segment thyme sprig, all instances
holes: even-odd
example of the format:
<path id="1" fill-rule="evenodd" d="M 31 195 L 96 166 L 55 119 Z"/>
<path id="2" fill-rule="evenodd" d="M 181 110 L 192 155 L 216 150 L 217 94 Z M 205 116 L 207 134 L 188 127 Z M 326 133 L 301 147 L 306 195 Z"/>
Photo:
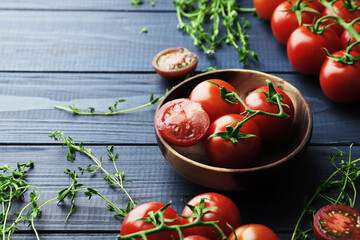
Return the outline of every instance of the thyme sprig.
<path id="1" fill-rule="evenodd" d="M 328 155 L 330 162 L 335 169 L 335 171 L 317 187 L 313 195 L 305 201 L 305 205 L 301 213 L 295 226 L 291 240 L 304 240 L 308 239 L 308 235 L 312 230 L 312 224 L 310 224 L 310 228 L 306 230 L 301 230 L 300 227 L 306 217 L 310 217 L 312 219 L 316 211 L 316 210 L 313 206 L 316 201 L 323 199 L 328 204 L 343 204 L 351 206 L 349 207 L 354 207 L 357 193 L 355 182 L 360 178 L 360 168 L 356 165 L 360 162 L 360 158 L 353 160 L 352 157 L 352 146 L 350 146 L 349 153 L 344 152 L 337 148 L 331 148 L 328 153 Z"/>
<path id="2" fill-rule="evenodd" d="M 150 95 L 150 99 L 148 103 L 135 107 L 127 109 L 121 110 L 117 110 L 117 108 L 118 104 L 127 101 L 124 99 L 116 99 L 114 104 L 109 106 L 108 107 L 108 112 L 95 112 L 95 107 L 78 108 L 74 105 L 65 105 L 65 107 L 59 106 L 54 106 L 54 108 L 66 111 L 78 115 L 115 115 L 133 111 L 150 106 L 157 103 L 162 100 L 163 96 L 156 98 L 154 98 L 154 94 L 153 93 Z"/>
<path id="3" fill-rule="evenodd" d="M 215 54 L 215 49 L 224 41 L 228 44 L 232 45 L 238 52 L 240 56 L 239 62 L 246 64 L 249 57 L 258 62 L 258 55 L 250 49 L 249 41 L 249 36 L 245 33 L 244 29 L 250 27 L 249 21 L 242 17 L 240 22 L 240 18 L 239 16 L 241 12 L 255 12 L 255 8 L 243 8 L 233 0 L 216 0 L 212 1 L 206 0 L 178 0 L 173 4 L 176 8 L 178 21 L 178 28 L 181 29 L 193 39 L 194 45 L 202 47 L 202 48 L 205 53 L 210 55 Z M 220 19 L 222 19 L 222 24 L 225 28 L 225 35 L 220 37 Z M 205 23 L 209 21 L 213 21 L 209 31 L 207 32 L 205 28 Z M 195 7 L 195 2 L 198 5 Z M 184 22 L 183 18 L 187 19 Z"/>
<path id="4" fill-rule="evenodd" d="M 113 152 L 113 146 L 107 146 L 107 155 L 113 163 L 115 171 L 115 173 L 111 174 L 103 167 L 102 156 L 97 158 L 92 154 L 91 149 L 86 148 L 81 141 L 77 146 L 71 137 L 67 137 L 59 130 L 55 130 L 49 137 L 53 138 L 56 141 L 64 141 L 63 146 L 67 146 L 68 150 L 68 153 L 66 157 L 68 161 L 75 161 L 76 156 L 76 152 L 82 153 L 91 159 L 95 163 L 87 165 L 84 169 L 83 167 L 79 167 L 80 173 L 88 172 L 89 174 L 93 174 L 100 170 L 105 174 L 104 179 L 108 182 L 110 186 L 115 187 L 119 187 L 125 194 L 129 200 L 126 209 L 120 209 L 112 205 L 108 209 L 111 211 L 116 212 L 116 217 L 125 217 L 130 210 L 136 206 L 136 201 L 133 200 L 128 192 L 124 187 L 124 183 L 130 181 L 124 179 L 124 172 L 117 169 L 116 161 L 120 155 Z M 94 194 L 97 192 L 91 191 L 89 192 Z"/>
<path id="5" fill-rule="evenodd" d="M 194 206 L 186 204 L 193 212 L 193 214 L 189 216 L 183 218 L 193 219 L 194 217 L 194 221 L 190 223 L 181 225 L 173 225 L 169 226 L 165 224 L 174 220 L 172 219 L 166 219 L 163 215 L 165 211 L 171 204 L 171 202 L 166 205 L 159 210 L 155 212 L 148 212 L 149 217 L 136 220 L 137 221 L 144 221 L 153 223 L 154 228 L 137 232 L 123 236 L 119 235 L 117 236 L 117 240 L 134 239 L 139 239 L 148 240 L 147 236 L 158 233 L 162 232 L 175 231 L 179 234 L 179 238 L 182 240 L 183 236 L 181 230 L 188 228 L 194 227 L 209 226 L 213 226 L 216 230 L 219 235 L 219 239 L 225 240 L 228 239 L 227 237 L 218 225 L 216 221 L 207 221 L 205 222 L 201 219 L 204 214 L 216 208 L 212 207 L 205 208 L 205 199 L 203 198 L 200 202 L 198 206 Z"/>

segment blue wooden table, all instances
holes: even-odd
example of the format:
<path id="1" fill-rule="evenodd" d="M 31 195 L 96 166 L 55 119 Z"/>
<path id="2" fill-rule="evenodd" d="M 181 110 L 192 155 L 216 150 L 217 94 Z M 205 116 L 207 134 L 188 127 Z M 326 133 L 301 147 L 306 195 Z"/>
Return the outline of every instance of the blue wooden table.
<path id="1" fill-rule="evenodd" d="M 247 68 L 266 72 L 281 77 L 299 89 L 310 104 L 314 120 L 313 136 L 310 145 L 296 169 L 289 173 L 285 173 L 280 184 L 264 188 L 260 187 L 239 192 L 221 192 L 234 200 L 238 206 L 242 215 L 243 223 L 258 223 L 267 225 L 275 231 L 282 240 L 289 239 L 297 219 L 302 209 L 305 196 L 311 194 L 318 183 L 333 171 L 328 160 L 327 152 L 330 147 L 338 147 L 346 152 L 353 142 L 353 157 L 360 157 L 360 113 L 358 105 L 342 105 L 334 103 L 327 99 L 320 89 L 317 77 L 305 76 L 295 72 L 287 60 L 285 47 L 277 42 L 271 32 L 270 24 L 253 16 L 249 13 L 243 14 L 253 25 L 248 31 L 251 47 L 259 56 L 260 62 L 251 61 L 245 66 L 238 62 L 239 55 L 231 46 L 221 45 L 214 56 L 206 56 L 201 49 L 194 46 L 191 38 L 178 29 L 175 9 L 170 0 L 155 0 L 157 6 L 151 6 L 149 1 L 138 7 L 131 5 L 129 0 L 33 0 L 29 1 L 1 0 L 0 5 L 0 165 L 8 164 L 13 167 L 19 162 L 34 161 L 36 166 L 28 172 L 28 181 L 42 190 L 41 202 L 56 197 L 58 192 L 69 184 L 68 176 L 63 173 L 66 169 L 76 170 L 78 166 L 86 166 L 91 161 L 80 154 L 73 163 L 66 160 L 67 150 L 48 137 L 54 130 L 58 130 L 91 148 L 95 156 L 106 155 L 105 145 L 115 145 L 114 151 L 119 152 L 118 166 L 132 182 L 124 186 L 138 203 L 153 201 L 166 203 L 172 200 L 174 209 L 181 214 L 183 206 L 182 200 L 184 193 L 190 197 L 212 190 L 197 185 L 185 179 L 169 166 L 158 148 L 154 133 L 153 121 L 155 105 L 127 114 L 111 116 L 79 116 L 53 108 L 57 105 L 74 104 L 79 107 L 91 106 L 102 112 L 118 98 L 127 99 L 118 108 L 129 108 L 147 103 L 151 93 L 158 97 L 174 84 L 157 75 L 151 65 L 152 57 L 163 49 L 180 46 L 188 48 L 199 56 L 198 73 L 207 68 L 215 66 L 219 69 L 236 68 Z M 79 210 L 64 224 L 70 204 L 67 200 L 57 206 L 55 201 L 44 207 L 42 216 L 35 223 L 41 239 L 116 239 L 122 222 L 116 219 L 107 211 L 105 202 L 96 196 L 89 200 L 79 194 L 76 204 Z M 127 199 L 119 189 L 109 187 L 100 172 L 93 176 L 81 175 L 78 180 L 87 187 L 93 187 L 121 207 L 126 207 Z M 35 239 L 32 230 L 20 223 L 20 230 L 12 239 Z M 245 6 L 252 7 L 252 0 L 239 1 Z M 104 166 L 111 169 L 112 163 L 104 158 Z M 143 27 L 148 27 L 148 33 L 140 33 Z M 15 210 L 21 208 L 21 204 L 14 206 Z"/>

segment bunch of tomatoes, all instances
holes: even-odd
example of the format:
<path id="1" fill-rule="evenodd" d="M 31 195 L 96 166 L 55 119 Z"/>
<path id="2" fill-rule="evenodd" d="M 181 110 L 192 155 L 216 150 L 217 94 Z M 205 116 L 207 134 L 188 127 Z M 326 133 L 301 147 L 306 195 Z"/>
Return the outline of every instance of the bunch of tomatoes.
<path id="1" fill-rule="evenodd" d="M 142 232 L 148 240 L 165 240 L 180 239 L 179 232 L 173 230 L 175 229 L 180 230 L 184 240 L 214 240 L 218 239 L 241 240 L 279 240 L 276 234 L 269 228 L 260 224 L 253 224 L 241 225 L 241 218 L 239 210 L 233 201 L 229 198 L 221 194 L 213 192 L 199 194 L 187 203 L 180 217 L 170 206 L 166 206 L 162 203 L 155 202 L 145 203 L 138 206 L 131 211 L 124 220 L 120 231 L 121 235 L 118 239 L 128 239 L 132 236 L 137 239 L 141 238 L 130 234 L 138 234 Z M 203 205 L 202 208 L 201 220 L 194 216 L 199 216 L 196 210 L 199 205 Z M 163 213 L 159 215 L 154 215 L 160 211 Z M 184 227 L 189 224 L 194 227 Z M 166 229 L 169 225 L 172 229 Z M 148 218 L 153 215 L 152 219 Z"/>
<path id="2" fill-rule="evenodd" d="M 327 97 L 334 101 L 342 103 L 353 103 L 360 100 L 360 46 L 357 44 L 360 43 L 360 18 L 359 1 L 355 0 L 315 0 L 311 1 L 303 0 L 254 0 L 254 5 L 259 15 L 263 18 L 271 21 L 271 28 L 276 39 L 287 47 L 287 54 L 290 62 L 294 69 L 301 73 L 308 75 L 319 75 L 320 86 Z"/>
<path id="3" fill-rule="evenodd" d="M 257 89 L 247 95 L 244 100 L 239 97 L 234 87 L 226 81 L 219 79 L 210 79 L 202 82 L 193 88 L 188 98 L 175 99 L 166 103 L 160 107 L 155 116 L 155 125 L 162 137 L 169 142 L 178 146 L 192 146 L 199 143 L 205 145 L 205 152 L 210 164 L 219 167 L 236 169 L 249 167 L 256 159 L 263 143 L 275 140 L 279 138 L 290 129 L 294 115 L 294 107 L 291 99 L 283 90 L 274 87 L 268 79 L 267 82 L 268 86 L 264 86 Z"/>

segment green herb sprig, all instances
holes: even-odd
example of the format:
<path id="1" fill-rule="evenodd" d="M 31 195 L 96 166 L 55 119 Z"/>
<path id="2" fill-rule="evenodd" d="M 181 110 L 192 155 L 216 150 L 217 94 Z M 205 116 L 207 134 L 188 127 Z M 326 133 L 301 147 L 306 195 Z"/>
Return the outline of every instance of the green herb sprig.
<path id="1" fill-rule="evenodd" d="M 299 217 L 295 226 L 291 240 L 304 240 L 308 239 L 308 233 L 312 232 L 312 223 L 310 228 L 306 230 L 301 230 L 300 227 L 304 220 L 308 217 L 312 219 L 316 211 L 316 210 L 313 206 L 315 202 L 321 199 L 325 200 L 326 204 L 343 204 L 351 206 L 349 207 L 354 207 L 357 193 L 355 182 L 360 178 L 360 168 L 356 165 L 360 162 L 360 158 L 353 160 L 352 157 L 352 146 L 350 146 L 349 153 L 344 152 L 336 148 L 331 148 L 328 153 L 329 159 L 335 170 L 334 172 L 317 187 L 313 195 L 308 199 L 305 202 L 304 208 Z"/>
<path id="2" fill-rule="evenodd" d="M 68 153 L 66 157 L 68 161 L 75 161 L 76 156 L 76 152 L 82 153 L 91 159 L 95 163 L 87 165 L 84 169 L 83 167 L 79 167 L 80 173 L 88 172 L 89 174 L 93 174 L 100 170 L 105 174 L 104 179 L 108 182 L 110 186 L 115 187 L 119 187 L 125 194 L 129 200 L 126 209 L 120 209 L 112 204 L 108 209 L 111 211 L 116 212 L 115 217 L 125 217 L 130 210 L 136 206 L 136 201 L 133 200 L 128 192 L 124 187 L 124 183 L 130 181 L 124 179 L 124 171 L 119 171 L 116 164 L 116 160 L 118 159 L 119 155 L 118 153 L 113 154 L 113 146 L 107 146 L 107 155 L 113 163 L 115 171 L 115 173 L 111 174 L 103 167 L 101 155 L 98 160 L 92 153 L 91 150 L 85 147 L 82 142 L 77 145 L 71 137 L 67 137 L 60 131 L 56 129 L 49 137 L 54 139 L 56 141 L 64 141 L 63 146 L 67 146 L 68 150 Z M 95 195 L 96 191 L 91 191 L 87 194 L 94 193 Z M 98 196 L 102 197 L 101 195 Z"/>
<path id="3" fill-rule="evenodd" d="M 78 115 L 115 115 L 133 111 L 153 105 L 157 103 L 163 99 L 163 96 L 156 98 L 155 99 L 153 93 L 152 95 L 151 93 L 149 102 L 145 104 L 135 107 L 129 109 L 119 110 L 117 112 L 117 108 L 118 104 L 127 101 L 124 99 L 116 99 L 114 104 L 110 106 L 108 106 L 108 112 L 95 112 L 95 108 L 93 107 L 88 107 L 79 109 L 73 105 L 65 105 L 65 107 L 59 106 L 54 106 L 54 108 L 66 111 Z"/>
<path id="4" fill-rule="evenodd" d="M 202 47 L 203 51 L 207 54 L 211 55 L 215 53 L 215 49 L 224 41 L 228 44 L 232 45 L 238 52 L 240 56 L 239 62 L 246 64 L 249 57 L 258 62 L 258 55 L 250 49 L 249 41 L 249 36 L 245 33 L 244 29 L 250 27 L 249 21 L 242 17 L 240 22 L 240 18 L 239 16 L 241 12 L 255 12 L 255 8 L 243 8 L 233 0 L 215 0 L 211 1 L 205 0 L 178 0 L 173 4 L 176 8 L 178 21 L 178 28 L 181 29 L 193 39 L 194 45 Z M 221 18 L 226 33 L 225 36 L 220 36 L 220 22 Z M 205 28 L 205 23 L 211 21 L 212 24 L 208 33 Z M 187 19 L 184 22 L 183 18 Z M 196 8 L 194 5 L 197 3 Z"/>

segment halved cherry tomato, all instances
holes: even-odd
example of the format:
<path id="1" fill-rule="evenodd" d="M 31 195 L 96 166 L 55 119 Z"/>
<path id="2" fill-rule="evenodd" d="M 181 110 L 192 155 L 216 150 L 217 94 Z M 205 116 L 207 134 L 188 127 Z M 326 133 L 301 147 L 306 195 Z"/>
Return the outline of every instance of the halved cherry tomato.
<path id="1" fill-rule="evenodd" d="M 155 227 L 153 223 L 145 221 L 138 219 L 149 217 L 148 213 L 152 211 L 155 212 L 159 210 L 166 205 L 162 203 L 154 202 L 150 202 L 139 205 L 130 211 L 125 218 L 123 222 L 121 227 L 120 234 L 124 236 L 141 231 L 151 229 Z M 173 220 L 165 223 L 169 226 L 182 224 L 178 215 L 171 207 L 167 207 L 163 214 L 164 218 Z M 148 240 L 171 239 L 173 236 L 175 240 L 179 238 L 177 231 L 174 232 L 163 232 L 154 234 L 147 236 Z"/>
<path id="2" fill-rule="evenodd" d="M 291 125 L 294 115 L 294 107 L 292 102 L 289 96 L 285 92 L 278 88 L 275 88 L 275 91 L 283 96 L 281 103 L 286 104 L 282 106 L 285 113 L 290 116 L 286 119 L 273 117 L 269 116 L 259 115 L 255 116 L 251 119 L 255 122 L 261 133 L 262 140 L 265 141 L 273 140 L 278 138 L 290 129 Z M 261 87 L 254 90 L 244 99 L 244 103 L 251 109 L 256 110 L 260 110 L 265 112 L 274 113 L 279 113 L 279 108 L 277 104 L 273 103 L 267 99 L 267 96 L 262 92 L 268 93 L 270 88 L 266 87 Z"/>
<path id="3" fill-rule="evenodd" d="M 321 67 L 323 63 L 326 59 L 327 53 L 324 49 L 327 49 L 330 54 L 340 49 L 340 40 L 338 35 L 331 29 L 327 28 L 320 34 L 315 33 L 311 31 L 305 26 L 300 26 L 292 33 L 288 41 L 287 46 L 287 52 L 288 58 L 290 62 L 294 69 L 301 73 L 309 75 L 314 75 L 319 74 Z"/>
<path id="4" fill-rule="evenodd" d="M 336 1 L 333 5 L 333 7 L 337 15 L 341 18 L 346 22 L 350 22 L 355 19 L 359 17 L 360 17 L 360 10 L 356 9 L 358 10 L 351 11 L 346 8 L 343 1 L 341 0 L 340 1 Z M 333 24 L 335 25 L 330 26 L 334 31 L 338 33 L 339 37 L 341 35 L 344 30 L 344 29 L 341 25 L 337 24 L 336 20 L 331 18 L 324 21 L 324 25 Z M 331 9 L 325 8 L 322 13 L 322 16 L 325 16 L 332 15 L 332 14 L 330 10 Z M 360 4 L 358 1 L 355 1 L 357 6 L 358 5 Z"/>
<path id="5" fill-rule="evenodd" d="M 184 240 L 208 240 L 210 239 L 199 235 L 190 235 L 192 236 L 188 236 L 183 239 Z"/>
<path id="6" fill-rule="evenodd" d="M 348 206 L 340 204 L 331 204 L 326 206 L 325 206 L 316 212 L 313 221 L 313 228 L 314 234 L 317 240 L 360 240 L 360 213 L 356 210 Z"/>
<path id="7" fill-rule="evenodd" d="M 257 13 L 258 13 L 261 18 L 268 20 L 270 20 L 273 13 L 275 9 L 278 5 L 284 1 L 285 0 L 254 0 L 253 2 Z"/>
<path id="8" fill-rule="evenodd" d="M 198 56 L 192 52 L 185 48 L 181 47 L 171 48 L 162 51 L 156 55 L 153 59 L 152 63 L 153 67 L 158 74 L 167 79 L 183 79 L 188 74 L 194 72 L 198 63 Z"/>
<path id="9" fill-rule="evenodd" d="M 271 25 L 272 31 L 276 39 L 282 44 L 286 45 L 289 38 L 292 32 L 299 26 L 299 22 L 294 11 L 288 11 L 293 8 L 291 4 L 287 1 L 285 1 L 276 7 L 272 15 L 271 21 Z M 316 18 L 320 16 L 320 13 L 316 13 L 307 11 L 303 11 L 301 14 L 301 24 L 311 24 L 314 20 Z M 306 7 L 316 10 L 319 12 L 316 4 L 312 3 L 307 3 Z M 290 2 L 296 3 L 297 0 L 293 0 Z"/>
<path id="10" fill-rule="evenodd" d="M 205 208 L 216 208 L 211 210 L 210 210 L 203 215 L 201 219 L 205 222 L 210 221 L 218 221 L 217 225 L 219 226 L 226 236 L 227 236 L 231 233 L 231 229 L 227 225 L 228 222 L 233 228 L 237 228 L 241 224 L 241 220 L 240 213 L 237 207 L 233 201 L 229 198 L 219 193 L 210 192 L 198 195 L 188 202 L 188 205 L 199 206 L 201 199 L 205 199 Z M 215 240 L 219 238 L 218 237 L 217 230 L 213 227 L 202 226 L 196 227 L 184 229 L 183 232 L 185 236 L 198 235 L 205 237 L 211 240 Z M 182 216 L 191 216 L 193 213 L 191 209 L 186 206 L 182 212 Z M 181 218 L 182 224 L 192 223 L 195 219 L 192 218 L 190 219 Z"/>
<path id="11" fill-rule="evenodd" d="M 209 138 L 210 135 L 221 132 L 225 132 L 227 131 L 226 127 L 237 121 L 241 121 L 244 117 L 239 114 L 228 114 L 219 118 L 211 124 L 206 136 L 205 147 L 206 155 L 211 164 L 220 167 L 237 169 L 248 167 L 257 157 L 261 147 L 261 133 L 254 121 L 251 118 L 244 123 L 239 132 L 242 134 L 251 134 L 251 136 L 244 138 L 239 138 L 234 144 L 231 140 L 218 136 Z M 237 122 L 232 128 L 236 127 L 238 124 Z"/>
<path id="12" fill-rule="evenodd" d="M 360 100 L 360 59 L 356 60 L 354 64 L 346 64 L 340 63 L 334 59 L 328 58 L 324 63 L 321 69 L 320 74 L 320 84 L 321 88 L 327 97 L 334 101 L 341 103 L 352 103 L 356 102 Z M 344 57 L 344 51 L 338 51 L 331 55 L 337 57 Z M 359 52 L 352 51 L 351 54 L 353 57 L 360 56 Z"/>
<path id="13" fill-rule="evenodd" d="M 237 240 L 279 240 L 279 237 L 269 228 L 263 225 L 259 224 L 246 224 L 248 225 L 243 225 L 235 229 L 235 233 L 236 233 Z M 230 240 L 235 240 L 235 234 L 231 232 L 231 235 L 227 238 Z"/>
<path id="14" fill-rule="evenodd" d="M 169 142 L 179 146 L 189 146 L 194 145 L 200 142 L 204 137 L 208 129 L 210 124 L 210 120 L 208 115 L 203 109 L 199 103 L 190 100 L 185 98 L 176 99 L 166 103 L 160 107 L 155 116 L 155 125 L 162 137 Z"/>
<path id="15" fill-rule="evenodd" d="M 218 118 L 226 114 L 233 113 L 239 113 L 241 105 L 239 102 L 235 102 L 231 103 L 227 101 L 221 96 L 219 87 L 217 85 L 224 87 L 228 91 L 236 92 L 235 88 L 227 82 L 223 80 L 217 79 L 210 79 L 205 81 L 204 81 L 197 85 L 192 91 L 189 98 L 194 101 L 199 102 L 203 108 L 208 114 L 210 118 L 210 122 L 214 121 Z"/>

